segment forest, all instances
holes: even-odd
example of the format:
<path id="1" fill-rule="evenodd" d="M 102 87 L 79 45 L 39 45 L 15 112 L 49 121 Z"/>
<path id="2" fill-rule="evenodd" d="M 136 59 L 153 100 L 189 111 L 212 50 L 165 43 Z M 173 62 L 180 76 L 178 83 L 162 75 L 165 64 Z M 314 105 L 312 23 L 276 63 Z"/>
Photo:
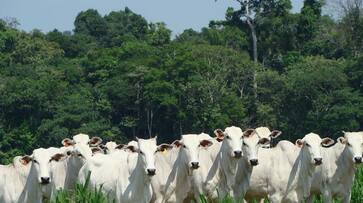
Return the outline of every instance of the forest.
<path id="1" fill-rule="evenodd" d="M 19 21 L 10 18 L 0 20 L 0 163 L 7 163 L 16 155 L 29 154 L 36 147 L 59 146 L 63 138 L 70 137 L 80 132 L 123 143 L 135 137 L 157 136 L 161 142 L 170 142 L 179 138 L 181 134 L 206 132 L 212 135 L 215 129 L 234 125 L 243 129 L 264 126 L 283 131 L 282 138 L 294 141 L 312 131 L 323 137 L 337 138 L 342 135 L 342 131 L 358 131 L 363 129 L 363 0 L 342 0 L 337 6 L 342 11 L 337 15 L 323 11 L 332 6 L 321 0 L 306 0 L 299 13 L 291 13 L 292 5 L 290 0 L 252 0 L 247 5 L 244 1 L 234 0 L 240 3 L 239 9 L 227 8 L 224 20 L 213 20 L 199 31 L 188 29 L 174 37 L 164 22 L 151 22 L 128 8 L 111 12 L 103 16 L 97 10 L 91 9 L 80 12 L 74 20 L 74 31 L 61 31 L 56 29 L 46 33 L 36 29 L 29 32 L 19 30 Z"/>

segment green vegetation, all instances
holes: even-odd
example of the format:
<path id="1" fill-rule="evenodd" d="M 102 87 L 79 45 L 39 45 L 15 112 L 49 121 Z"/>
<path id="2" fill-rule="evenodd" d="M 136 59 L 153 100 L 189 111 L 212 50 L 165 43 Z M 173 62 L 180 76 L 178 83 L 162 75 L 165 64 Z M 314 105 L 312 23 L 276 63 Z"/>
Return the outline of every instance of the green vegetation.
<path id="1" fill-rule="evenodd" d="M 36 147 L 59 146 L 62 139 L 81 132 L 111 140 L 123 142 L 136 136 L 158 135 L 161 142 L 169 142 L 179 137 L 181 133 L 202 132 L 212 133 L 214 129 L 234 125 L 246 128 L 264 125 L 283 131 L 283 139 L 294 140 L 311 131 L 335 138 L 341 135 L 341 131 L 355 131 L 363 129 L 363 76 L 362 72 L 363 56 L 362 25 L 362 9 L 357 10 L 352 8 L 336 20 L 321 14 L 323 2 L 319 0 L 306 0 L 300 13 L 290 13 L 291 2 L 287 0 L 257 1 L 248 7 L 257 13 L 248 19 L 254 26 L 257 39 L 257 63 L 253 61 L 254 49 L 251 31 L 246 20 L 246 5 L 242 1 L 240 11 L 228 7 L 225 20 L 212 22 L 200 31 L 187 30 L 173 38 L 164 23 L 150 23 L 141 16 L 128 9 L 112 12 L 104 16 L 92 9 L 79 13 L 74 22 L 75 28 L 72 33 L 55 30 L 45 33 L 36 30 L 26 32 L 16 29 L 17 21 L 0 21 L 0 163 L 7 163 L 16 155 L 28 154 Z"/>
<path id="2" fill-rule="evenodd" d="M 99 189 L 95 188 L 94 190 L 90 190 L 89 188 L 90 172 L 85 183 L 83 184 L 76 183 L 74 191 L 70 192 L 71 191 L 62 190 L 58 192 L 56 197 L 55 198 L 51 203 L 112 203 L 108 197 L 107 194 L 102 193 L 102 185 Z"/>

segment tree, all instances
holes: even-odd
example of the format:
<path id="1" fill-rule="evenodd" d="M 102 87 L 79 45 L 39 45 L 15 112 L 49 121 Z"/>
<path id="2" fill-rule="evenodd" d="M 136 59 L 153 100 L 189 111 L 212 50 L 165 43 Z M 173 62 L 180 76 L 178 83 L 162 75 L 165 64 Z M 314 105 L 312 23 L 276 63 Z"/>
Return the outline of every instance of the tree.
<path id="1" fill-rule="evenodd" d="M 107 24 L 105 19 L 99 14 L 97 10 L 91 9 L 86 10 L 88 11 L 83 11 L 78 14 L 75 20 L 74 25 L 75 27 L 74 32 L 77 34 L 83 34 L 92 36 L 98 39 L 99 39 L 104 36 L 107 32 Z"/>
<path id="2" fill-rule="evenodd" d="M 311 40 L 316 32 L 317 27 L 317 23 L 319 19 L 321 16 L 321 12 L 323 4 L 323 0 L 305 0 L 303 6 L 301 10 L 298 27 L 298 34 L 300 42 L 305 42 Z"/>

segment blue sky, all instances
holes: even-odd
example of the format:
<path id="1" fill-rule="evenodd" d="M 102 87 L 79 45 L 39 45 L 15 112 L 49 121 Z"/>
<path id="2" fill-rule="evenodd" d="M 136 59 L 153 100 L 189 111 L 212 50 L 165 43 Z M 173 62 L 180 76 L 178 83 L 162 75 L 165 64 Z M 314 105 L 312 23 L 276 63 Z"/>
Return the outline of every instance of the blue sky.
<path id="1" fill-rule="evenodd" d="M 81 11 L 91 8 L 97 9 L 103 16 L 111 11 L 123 9 L 127 6 L 135 12 L 142 15 L 150 22 L 165 22 L 168 28 L 172 30 L 174 35 L 180 33 L 185 29 L 192 28 L 196 30 L 208 25 L 210 20 L 224 19 L 225 13 L 227 7 L 234 7 L 238 5 L 232 0 L 219 0 L 216 2 L 213 0 L 0 0 L 0 18 L 15 17 L 21 23 L 20 28 L 27 31 L 37 28 L 45 32 L 56 28 L 62 31 L 73 29 L 73 22 L 77 14 Z M 291 0 L 293 3 L 293 11 L 295 12 L 300 10 L 303 0 Z"/>

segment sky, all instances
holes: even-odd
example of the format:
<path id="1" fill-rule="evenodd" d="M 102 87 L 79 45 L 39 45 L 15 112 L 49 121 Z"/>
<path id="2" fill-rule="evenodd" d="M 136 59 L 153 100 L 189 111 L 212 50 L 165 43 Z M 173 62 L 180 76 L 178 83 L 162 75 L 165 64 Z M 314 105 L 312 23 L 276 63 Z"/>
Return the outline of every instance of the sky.
<path id="1" fill-rule="evenodd" d="M 16 18 L 20 24 L 19 28 L 26 31 L 30 31 L 36 28 L 44 32 L 47 32 L 56 28 L 62 31 L 73 30 L 73 23 L 75 18 L 79 12 L 90 8 L 97 9 L 100 14 L 105 15 L 112 11 L 123 10 L 126 6 L 134 12 L 143 16 L 150 22 L 165 22 L 168 28 L 172 30 L 174 35 L 181 33 L 186 29 L 191 28 L 195 30 L 199 30 L 203 27 L 208 26 L 210 20 L 217 20 L 224 19 L 227 7 L 237 7 L 236 1 L 228 0 L 136 0 L 0 0 L 0 18 Z M 291 0 L 293 5 L 293 12 L 298 12 L 302 6 L 304 0 Z"/>

